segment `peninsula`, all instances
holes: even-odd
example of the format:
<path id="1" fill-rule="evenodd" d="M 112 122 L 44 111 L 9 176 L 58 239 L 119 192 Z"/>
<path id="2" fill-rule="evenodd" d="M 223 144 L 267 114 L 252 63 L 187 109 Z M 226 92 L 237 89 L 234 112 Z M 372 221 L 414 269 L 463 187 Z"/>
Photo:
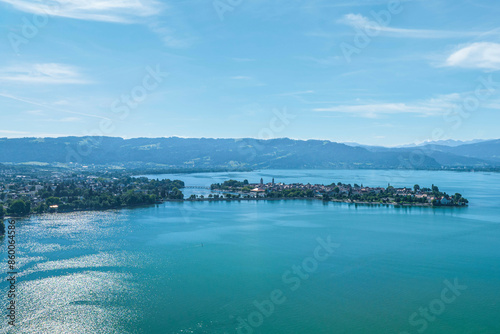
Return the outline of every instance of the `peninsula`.
<path id="1" fill-rule="evenodd" d="M 53 169 L 29 167 L 25 166 L 21 169 L 12 167 L 0 169 L 0 221 L 4 216 L 17 217 L 27 216 L 33 213 L 48 213 L 116 209 L 161 203 L 167 201 L 202 201 L 247 200 L 300 199 L 311 199 L 351 203 L 372 203 L 415 206 L 468 206 L 468 200 L 458 193 L 451 195 L 441 191 L 433 184 L 429 189 L 415 184 L 412 188 L 396 188 L 389 185 L 385 188 L 346 184 L 339 182 L 328 185 L 295 183 L 290 184 L 270 182 L 265 184 L 261 178 L 260 183 L 250 183 L 246 181 L 227 180 L 220 184 L 211 184 L 211 194 L 192 194 L 186 199 L 182 191 L 186 186 L 182 180 L 163 180 L 132 176 L 130 172 L 121 170 Z"/>
<path id="2" fill-rule="evenodd" d="M 468 205 L 468 200 L 458 193 L 449 196 L 446 192 L 441 192 L 437 186 L 433 185 L 429 188 L 421 187 L 416 183 L 412 188 L 405 187 L 401 188 L 396 188 L 390 185 L 386 188 L 380 187 L 369 187 L 356 184 L 352 185 L 339 182 L 328 185 L 295 183 L 289 184 L 271 182 L 265 184 L 261 178 L 260 183 L 249 183 L 248 180 L 241 181 L 231 180 L 225 181 L 221 184 L 212 184 L 210 189 L 223 192 L 225 198 L 261 199 L 265 198 L 272 199 L 309 198 L 320 199 L 324 201 L 332 201 L 350 203 L 374 203 L 398 205 L 429 206 L 458 206 L 462 207 Z M 192 195 L 189 199 L 196 199 L 196 195 Z"/>

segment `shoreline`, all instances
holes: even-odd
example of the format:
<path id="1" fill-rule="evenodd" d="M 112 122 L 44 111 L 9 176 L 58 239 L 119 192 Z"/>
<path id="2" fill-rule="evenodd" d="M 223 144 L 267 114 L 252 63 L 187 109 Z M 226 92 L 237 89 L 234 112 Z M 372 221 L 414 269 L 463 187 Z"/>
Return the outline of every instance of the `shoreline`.
<path id="1" fill-rule="evenodd" d="M 260 197 L 256 198 L 221 198 L 217 199 L 211 198 L 183 199 L 182 200 L 176 199 L 167 199 L 162 202 L 202 202 L 233 201 L 259 201 L 266 200 L 264 201 L 291 200 L 308 200 L 321 201 L 326 203 L 330 202 L 350 204 L 371 205 L 391 205 L 397 207 L 399 206 L 404 207 L 421 207 L 444 208 L 459 208 L 468 207 L 468 205 L 433 205 L 430 203 L 417 203 L 411 204 L 407 203 L 403 204 L 392 202 L 383 203 L 377 202 L 355 201 L 345 201 L 336 199 L 332 199 L 328 201 L 324 201 L 320 198 L 288 197 L 290 198 L 271 198 Z"/>
<path id="2" fill-rule="evenodd" d="M 245 201 L 281 201 L 296 200 L 319 201 L 326 203 L 332 202 L 335 203 L 339 203 L 359 205 L 373 205 L 382 206 L 384 205 L 396 207 L 417 207 L 440 208 L 467 208 L 468 205 L 459 206 L 457 205 L 450 206 L 443 205 L 435 206 L 429 203 L 401 204 L 394 202 L 383 203 L 375 202 L 351 201 L 345 201 L 334 199 L 328 201 L 324 201 L 320 198 L 305 198 L 301 197 L 279 198 L 269 198 L 259 197 L 257 198 L 223 198 L 215 199 L 211 198 L 183 199 L 167 199 L 157 203 L 112 208 L 104 209 L 88 209 L 68 211 L 40 213 L 32 213 L 28 215 L 19 217 L 13 216 L 4 216 L 0 220 L 17 219 L 22 219 L 34 216 L 50 214 L 60 214 L 82 212 L 98 212 L 113 211 L 125 209 L 134 209 L 144 207 L 149 207 L 170 202 L 222 202 Z"/>
<path id="3" fill-rule="evenodd" d="M 500 167 L 491 169 L 473 168 L 471 167 L 462 169 L 461 168 L 453 169 L 440 168 L 432 169 L 426 168 L 422 169 L 414 168 L 416 169 L 393 168 L 306 168 L 302 169 L 290 168 L 291 169 L 283 168 L 276 169 L 272 168 L 259 168 L 247 170 L 238 170 L 216 171 L 211 172 L 211 171 L 200 172 L 194 171 L 187 171 L 179 172 L 171 171 L 158 173 L 154 172 L 144 173 L 134 173 L 133 177 L 139 177 L 149 175 L 178 175 L 187 174 L 210 173 L 234 173 L 243 172 L 241 173 L 282 170 L 287 171 L 287 170 L 302 171 L 312 170 L 327 171 L 329 170 L 334 171 L 388 171 L 408 172 L 419 171 L 444 172 L 461 172 L 474 173 L 478 172 L 485 173 L 491 172 L 492 173 L 500 173 Z"/>

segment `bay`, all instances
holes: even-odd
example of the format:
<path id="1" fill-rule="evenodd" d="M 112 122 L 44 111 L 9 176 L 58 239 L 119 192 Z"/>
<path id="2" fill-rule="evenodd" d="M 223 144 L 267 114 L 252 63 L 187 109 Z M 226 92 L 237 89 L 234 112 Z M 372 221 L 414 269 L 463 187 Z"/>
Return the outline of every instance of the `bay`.
<path id="1" fill-rule="evenodd" d="M 18 324 L 15 329 L 2 325 L 3 332 L 20 333 L 412 333 L 499 333 L 500 265 L 500 174 L 433 171 L 350 170 L 266 170 L 253 172 L 156 175 L 147 177 L 178 179 L 199 189 L 186 189 L 185 194 L 209 192 L 201 187 L 229 179 L 271 182 L 293 182 L 329 184 L 333 182 L 356 183 L 368 186 L 429 186 L 433 183 L 450 194 L 458 192 L 471 201 L 468 208 L 400 207 L 321 202 L 313 200 L 273 201 L 173 202 L 147 207 L 111 211 L 32 216 L 17 222 L 19 270 L 17 302 Z M 316 248 L 329 239 L 337 246 L 325 260 L 315 259 Z M 7 276 L 6 239 L 1 239 L 0 260 L 3 278 Z M 0 301 L 6 306 L 8 283 L 2 279 Z M 273 292 L 280 291 L 280 303 L 269 304 Z M 456 281 L 461 287 L 455 295 L 448 287 Z M 421 315 L 422 309 L 430 309 L 428 317 Z M 294 266 L 302 269 L 299 275 L 294 272 Z"/>

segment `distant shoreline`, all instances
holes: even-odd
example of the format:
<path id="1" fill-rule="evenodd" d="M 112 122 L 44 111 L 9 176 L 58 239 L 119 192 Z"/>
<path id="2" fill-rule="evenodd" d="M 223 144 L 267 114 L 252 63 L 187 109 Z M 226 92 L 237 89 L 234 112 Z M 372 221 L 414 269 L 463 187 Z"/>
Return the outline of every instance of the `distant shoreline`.
<path id="1" fill-rule="evenodd" d="M 274 198 L 256 197 L 251 198 L 220 198 L 216 199 L 212 198 L 180 199 L 167 199 L 162 202 L 214 202 L 247 201 L 278 201 L 299 200 L 320 201 L 326 203 L 331 202 L 338 203 L 366 205 L 391 205 L 395 207 L 424 207 L 441 208 L 445 208 L 468 207 L 468 205 L 438 205 L 433 205 L 430 203 L 415 203 L 411 204 L 407 203 L 404 204 L 393 202 L 382 203 L 378 202 L 354 201 L 344 201 L 336 199 L 332 199 L 328 201 L 325 201 L 320 198 L 288 197 L 290 198 Z"/>
<path id="2" fill-rule="evenodd" d="M 269 198 L 259 197 L 257 198 L 222 198 L 216 199 L 212 198 L 182 199 L 167 199 L 155 204 L 149 204 L 103 209 L 88 209 L 68 211 L 61 211 L 46 213 L 34 213 L 24 216 L 6 216 L 0 219 L 0 220 L 17 219 L 24 219 L 29 217 L 50 214 L 63 214 L 81 212 L 97 212 L 116 211 L 126 209 L 133 209 L 151 207 L 155 205 L 163 204 L 169 202 L 229 202 L 252 201 L 288 201 L 293 200 L 318 201 L 326 203 L 332 202 L 335 203 L 339 203 L 370 206 L 371 205 L 384 206 L 384 205 L 396 207 L 417 207 L 440 208 L 467 208 L 469 205 L 459 206 L 437 206 L 427 203 L 402 204 L 394 202 L 383 203 L 375 202 L 351 201 L 345 201 L 334 199 L 328 201 L 324 201 L 320 198 L 304 198 L 300 197 L 282 198 Z"/>
<path id="3" fill-rule="evenodd" d="M 52 138 L 0 138 L 0 149 L 3 153 L 1 159 L 3 164 L 38 164 L 86 169 L 114 167 L 118 169 L 136 170 L 139 174 L 164 172 L 170 169 L 176 169 L 184 172 L 188 169 L 209 170 L 221 170 L 273 168 L 280 169 L 370 169 L 427 170 L 431 171 L 444 170 L 462 171 L 467 170 L 500 171 L 500 163 L 497 155 L 500 147 L 500 139 L 487 139 L 472 143 L 457 142 L 452 145 L 427 143 L 423 146 L 386 147 L 337 142 L 326 139 L 313 139 L 303 140 L 286 138 L 259 139 L 255 138 L 182 138 L 178 137 L 130 138 L 99 136 L 67 136 Z"/>
<path id="4" fill-rule="evenodd" d="M 348 170 L 357 171 L 363 171 L 367 170 L 378 171 L 388 171 L 409 172 L 420 171 L 443 172 L 457 172 L 474 173 L 478 172 L 487 173 L 489 172 L 494 173 L 500 173 L 500 168 L 447 168 L 415 168 L 411 169 L 391 168 L 383 168 L 371 167 L 369 168 L 297 168 L 279 168 L 276 170 L 282 170 L 305 171 L 309 170 L 328 171 L 344 171 Z M 242 170 L 237 169 L 231 170 L 232 169 L 216 171 L 191 171 L 187 170 L 183 171 L 169 171 L 167 170 L 159 172 L 151 171 L 153 172 L 140 173 L 136 173 L 132 176 L 139 177 L 149 175 L 172 175 L 214 173 L 243 173 L 265 171 L 274 171 L 277 169 L 271 168 L 254 168 L 250 169 Z"/>

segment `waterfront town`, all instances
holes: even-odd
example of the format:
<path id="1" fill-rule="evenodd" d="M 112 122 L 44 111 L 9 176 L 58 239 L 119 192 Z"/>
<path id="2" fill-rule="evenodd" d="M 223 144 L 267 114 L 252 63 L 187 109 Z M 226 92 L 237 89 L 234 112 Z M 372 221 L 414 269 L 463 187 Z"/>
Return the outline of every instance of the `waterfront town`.
<path id="1" fill-rule="evenodd" d="M 24 216 L 34 213 L 43 213 L 66 212 L 88 210 L 101 210 L 135 206 L 155 204 L 164 200 L 183 199 L 183 194 L 179 189 L 184 188 L 184 182 L 177 180 L 152 180 L 145 177 L 132 177 L 126 173 L 101 170 L 95 172 L 66 169 L 59 170 L 32 168 L 26 167 L 22 169 L 16 168 L 0 168 L 0 218 L 6 215 L 16 217 Z"/>
<path id="2" fill-rule="evenodd" d="M 181 200 L 194 201 L 276 199 L 315 199 L 351 203 L 371 203 L 426 206 L 467 206 L 469 201 L 460 194 L 448 195 L 433 184 L 429 189 L 415 184 L 412 188 L 399 188 L 389 185 L 385 188 L 381 187 L 371 187 L 355 184 L 333 183 L 329 185 L 296 183 L 286 184 L 272 180 L 266 184 L 261 178 L 260 183 L 250 183 L 246 181 L 227 180 L 220 184 L 214 184 L 210 186 L 211 193 L 207 195 L 193 195 L 185 199 L 183 194 L 184 182 L 177 180 L 169 180 L 149 179 L 145 177 L 132 177 L 129 172 L 104 170 L 94 171 L 63 169 L 45 169 L 25 167 L 21 168 L 0 168 L 0 218 L 6 215 L 15 217 L 24 216 L 34 213 L 47 213 L 113 209 Z"/>
<path id="3" fill-rule="evenodd" d="M 352 203 L 375 203 L 405 205 L 432 206 L 468 206 L 468 200 L 464 198 L 458 192 L 451 196 L 444 192 L 441 192 L 437 186 L 433 185 L 429 188 L 422 187 L 415 185 L 411 188 L 406 187 L 400 188 L 393 187 L 389 184 L 387 188 L 379 187 L 371 187 L 355 184 L 332 183 L 331 185 L 294 183 L 289 184 L 281 183 L 275 183 L 274 177 L 271 182 L 265 184 L 262 178 L 259 183 L 250 183 L 246 180 L 242 182 L 232 180 L 226 181 L 221 184 L 213 184 L 210 189 L 227 192 L 228 197 L 259 198 L 317 198 L 327 201 L 334 201 Z"/>

